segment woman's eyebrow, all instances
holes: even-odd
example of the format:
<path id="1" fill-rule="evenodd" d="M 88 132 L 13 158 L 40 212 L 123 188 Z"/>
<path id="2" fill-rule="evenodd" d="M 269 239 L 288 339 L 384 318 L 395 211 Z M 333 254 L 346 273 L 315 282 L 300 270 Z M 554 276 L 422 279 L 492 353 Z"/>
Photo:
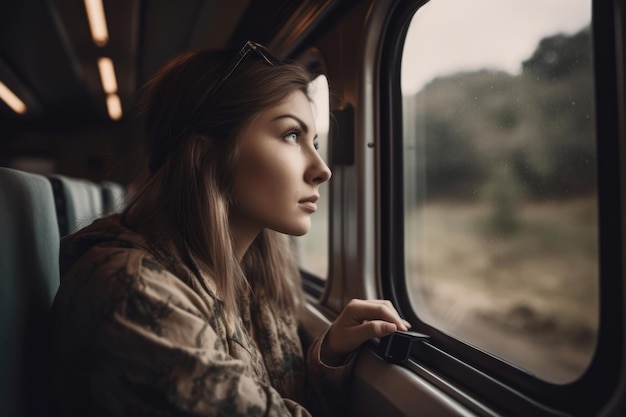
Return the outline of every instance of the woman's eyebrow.
<path id="1" fill-rule="evenodd" d="M 300 127 L 304 133 L 308 133 L 309 129 L 308 125 L 305 124 L 302 120 L 295 116 L 290 114 L 284 114 L 286 115 L 281 115 L 274 118 L 270 121 L 272 122 L 285 118 L 290 118 L 295 120 L 300 126 Z M 316 133 L 312 140 L 314 140 L 318 138 L 318 134 Z"/>
<path id="2" fill-rule="evenodd" d="M 303 132 L 308 133 L 309 129 L 308 125 L 302 121 L 302 120 L 295 116 L 290 114 L 286 114 L 284 115 L 280 115 L 276 117 L 271 120 L 272 122 L 285 118 L 290 118 L 295 120 L 300 126 Z"/>

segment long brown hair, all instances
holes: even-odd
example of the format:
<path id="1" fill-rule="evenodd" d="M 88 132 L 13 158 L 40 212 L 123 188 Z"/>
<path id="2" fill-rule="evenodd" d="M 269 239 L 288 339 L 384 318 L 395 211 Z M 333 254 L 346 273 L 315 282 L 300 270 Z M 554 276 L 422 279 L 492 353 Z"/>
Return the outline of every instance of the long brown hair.
<path id="1" fill-rule="evenodd" d="M 235 256 L 228 215 L 232 199 L 232 181 L 241 130 L 258 112 L 267 107 L 277 105 L 295 91 L 300 90 L 306 94 L 311 75 L 307 69 L 292 62 L 272 66 L 252 54 L 246 58 L 217 90 L 213 91 L 235 55 L 233 51 L 202 51 L 188 53 L 175 59 L 157 74 L 145 87 L 141 104 L 145 117 L 148 164 L 151 172 L 142 188 L 126 209 L 125 216 L 133 223 L 166 223 L 165 232 L 178 235 L 180 243 L 202 270 L 212 277 L 229 314 L 237 311 L 237 295 L 251 286 L 255 295 L 271 302 L 281 312 L 292 312 L 300 299 L 299 274 L 286 236 L 266 229 L 254 240 L 240 264 Z"/>

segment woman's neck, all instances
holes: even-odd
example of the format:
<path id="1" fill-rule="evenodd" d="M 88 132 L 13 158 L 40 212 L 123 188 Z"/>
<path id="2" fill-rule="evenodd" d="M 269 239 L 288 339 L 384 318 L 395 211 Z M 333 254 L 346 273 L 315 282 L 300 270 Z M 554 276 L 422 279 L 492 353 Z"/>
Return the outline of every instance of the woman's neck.
<path id="1" fill-rule="evenodd" d="M 233 239 L 234 251 L 236 257 L 239 262 L 241 261 L 251 245 L 262 230 L 258 227 L 254 226 L 249 223 L 237 221 L 231 217 L 230 222 L 230 226 L 231 234 Z"/>

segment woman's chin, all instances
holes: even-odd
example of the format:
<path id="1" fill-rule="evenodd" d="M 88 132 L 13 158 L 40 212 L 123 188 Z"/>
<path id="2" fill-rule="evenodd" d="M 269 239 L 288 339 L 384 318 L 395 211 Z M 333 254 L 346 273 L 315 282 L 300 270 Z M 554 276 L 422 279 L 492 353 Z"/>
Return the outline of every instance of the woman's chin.
<path id="1" fill-rule="evenodd" d="M 297 237 L 302 236 L 309 232 L 311 225 L 310 218 L 308 221 L 304 221 L 298 224 L 293 224 L 286 227 L 274 228 L 275 231 L 285 234 Z"/>

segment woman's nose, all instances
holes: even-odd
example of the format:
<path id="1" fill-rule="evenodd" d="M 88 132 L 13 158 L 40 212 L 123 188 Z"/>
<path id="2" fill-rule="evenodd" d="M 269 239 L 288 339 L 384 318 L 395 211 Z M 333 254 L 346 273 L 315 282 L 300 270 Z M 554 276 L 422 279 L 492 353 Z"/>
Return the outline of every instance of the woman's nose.
<path id="1" fill-rule="evenodd" d="M 315 151 L 312 163 L 307 173 L 307 181 L 318 185 L 329 180 L 333 174 L 323 159 L 317 151 Z"/>

